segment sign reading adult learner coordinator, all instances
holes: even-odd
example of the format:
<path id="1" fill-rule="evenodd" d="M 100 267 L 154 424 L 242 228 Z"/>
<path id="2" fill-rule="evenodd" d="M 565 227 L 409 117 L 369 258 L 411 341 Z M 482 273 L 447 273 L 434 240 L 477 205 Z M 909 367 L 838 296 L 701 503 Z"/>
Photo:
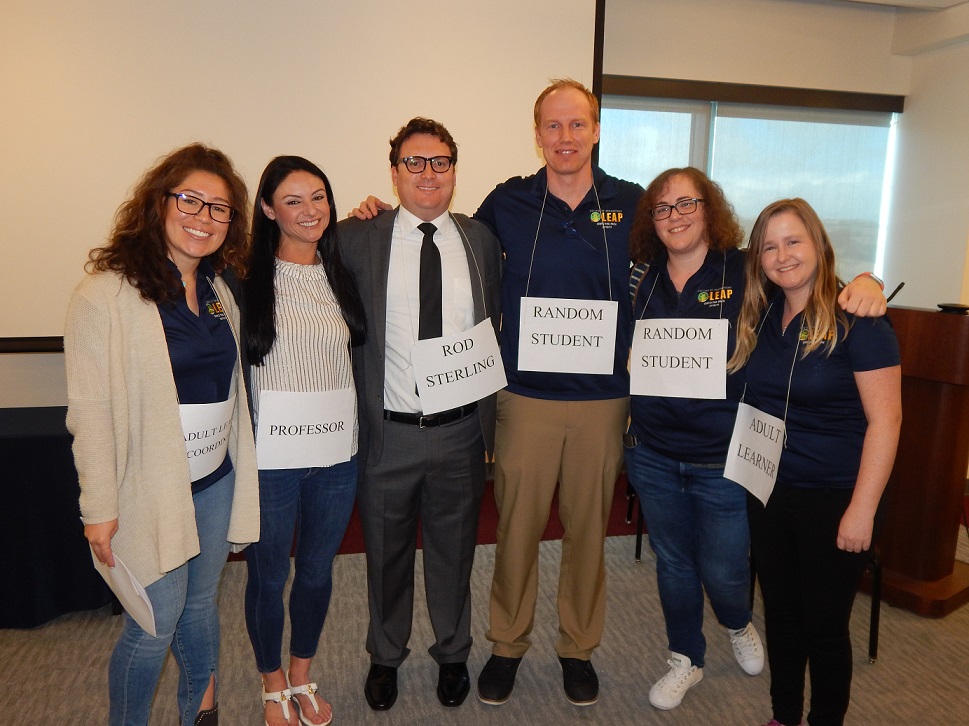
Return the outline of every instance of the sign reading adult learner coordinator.
<path id="1" fill-rule="evenodd" d="M 191 481 L 195 482 L 212 473 L 222 464 L 227 452 L 227 445 L 231 429 L 231 421 L 234 410 L 235 395 L 225 401 L 205 404 L 179 404 L 179 410 L 187 458 L 189 464 Z"/>
<path id="2" fill-rule="evenodd" d="M 734 428 L 729 447 L 724 473 L 724 477 L 738 483 L 766 505 L 774 487 L 784 444 L 786 425 L 783 421 L 742 402 L 739 406 Z"/>
<path id="3" fill-rule="evenodd" d="M 506 379 L 495 334 L 490 322 L 486 319 L 467 331 L 442 337 L 418 341 L 412 350 L 411 357 L 417 381 L 417 387 L 423 413 L 428 414 L 440 412 L 462 406 L 484 398 L 507 385 Z"/>
<path id="4" fill-rule="evenodd" d="M 728 320 L 680 319 L 652 319 L 636 321 L 630 361 L 631 391 L 632 395 L 642 395 L 704 399 L 724 399 L 726 394 L 726 361 Z"/>
<path id="5" fill-rule="evenodd" d="M 319 392 L 289 392 L 265 390 L 260 392 L 256 444 L 258 469 L 278 469 L 324 467 L 348 461 L 351 455 L 354 426 L 355 397 L 353 388 L 348 388 Z"/>
<path id="6" fill-rule="evenodd" d="M 520 370 L 569 373 L 613 374 L 618 312 L 618 301 L 522 297 L 521 305 L 518 366 Z"/>

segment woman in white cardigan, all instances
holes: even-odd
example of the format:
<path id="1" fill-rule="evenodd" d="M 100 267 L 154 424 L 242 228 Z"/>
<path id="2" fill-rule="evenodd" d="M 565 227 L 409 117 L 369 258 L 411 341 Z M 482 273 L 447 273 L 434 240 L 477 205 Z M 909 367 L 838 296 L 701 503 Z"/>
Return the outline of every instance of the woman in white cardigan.
<path id="1" fill-rule="evenodd" d="M 87 274 L 77 287 L 70 302 L 65 337 L 69 405 L 67 417 L 81 489 L 80 506 L 86 536 L 98 561 L 112 568 L 124 566 L 145 589 L 153 609 L 154 623 L 127 615 L 109 666 L 110 724 L 147 724 L 154 694 L 169 647 L 179 666 L 178 710 L 182 724 L 217 724 L 218 584 L 228 551 L 259 539 L 259 508 L 254 446 L 238 352 L 238 311 L 219 274 L 225 267 L 238 267 L 246 251 L 248 198 L 245 185 L 224 153 L 197 143 L 170 153 L 147 172 L 119 212 L 107 244 L 91 251 Z"/>

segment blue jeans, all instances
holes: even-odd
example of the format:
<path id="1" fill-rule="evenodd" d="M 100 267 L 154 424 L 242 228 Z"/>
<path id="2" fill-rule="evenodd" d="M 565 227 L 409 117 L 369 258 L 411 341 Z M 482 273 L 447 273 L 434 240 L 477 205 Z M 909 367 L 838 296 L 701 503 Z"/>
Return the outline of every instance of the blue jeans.
<path id="1" fill-rule="evenodd" d="M 723 468 L 710 468 L 675 461 L 640 444 L 625 451 L 627 475 L 640 500 L 652 549 L 656 553 L 658 589 L 665 618 L 670 651 L 688 656 L 694 665 L 703 667 L 706 645 L 702 630 L 705 588 L 719 622 L 728 629 L 744 628 L 751 621 L 749 552 L 750 540 L 746 508 L 746 492 L 741 486 L 723 477 Z"/>
<path id="2" fill-rule="evenodd" d="M 258 669 L 262 673 L 274 672 L 281 667 L 281 651 L 284 621 L 283 591 L 290 572 L 290 556 L 295 530 L 296 536 L 295 573 L 289 603 L 291 628 L 290 655 L 300 658 L 312 658 L 316 652 L 332 593 L 332 564 L 346 531 L 356 494 L 357 460 L 356 455 L 349 461 L 329 467 L 259 471 L 261 519 L 260 540 L 246 548 L 248 576 L 245 598 L 245 618 Z"/>
<path id="3" fill-rule="evenodd" d="M 143 726 L 148 724 L 153 696 L 161 674 L 168 649 L 172 651 L 179 669 L 178 704 L 181 723 L 193 723 L 212 676 L 218 681 L 219 627 L 217 598 L 219 581 L 231 547 L 227 539 L 235 479 L 234 471 L 193 497 L 201 553 L 145 588 L 154 611 L 156 636 L 149 635 L 125 612 L 122 633 L 110 659 L 109 670 L 110 726 Z"/>

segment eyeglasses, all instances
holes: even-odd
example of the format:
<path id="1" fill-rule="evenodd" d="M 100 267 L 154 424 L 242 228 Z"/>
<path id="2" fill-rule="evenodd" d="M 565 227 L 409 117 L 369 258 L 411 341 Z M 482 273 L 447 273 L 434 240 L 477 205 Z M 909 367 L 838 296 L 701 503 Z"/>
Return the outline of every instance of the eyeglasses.
<path id="1" fill-rule="evenodd" d="M 420 173 L 425 170 L 427 163 L 430 163 L 431 168 L 434 172 L 441 173 L 448 171 L 452 164 L 452 157 L 448 156 L 436 156 L 431 158 L 419 156 L 408 156 L 410 157 L 401 158 L 398 163 L 402 163 L 409 172 L 414 173 Z"/>
<path id="2" fill-rule="evenodd" d="M 176 193 L 168 192 L 165 197 L 174 197 L 176 202 L 177 209 L 183 213 L 193 215 L 197 215 L 201 213 L 205 207 L 209 207 L 209 214 L 213 221 L 226 224 L 230 222 L 235 214 L 235 210 L 227 205 L 219 203 L 208 203 L 196 197 L 182 193 Z"/>
<path id="3" fill-rule="evenodd" d="M 654 220 L 662 220 L 670 217 L 674 208 L 682 215 L 692 214 L 696 211 L 698 203 L 705 201 L 700 198 L 690 198 L 681 200 L 672 205 L 658 205 L 650 210 L 650 214 Z"/>

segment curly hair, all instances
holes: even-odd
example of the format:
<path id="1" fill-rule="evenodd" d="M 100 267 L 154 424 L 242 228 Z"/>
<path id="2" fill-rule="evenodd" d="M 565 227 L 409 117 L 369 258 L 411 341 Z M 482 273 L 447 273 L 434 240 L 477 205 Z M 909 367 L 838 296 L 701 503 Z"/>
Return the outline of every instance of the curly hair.
<path id="1" fill-rule="evenodd" d="M 330 221 L 316 245 L 328 280 L 333 290 L 351 334 L 351 345 L 360 345 L 365 337 L 365 312 L 353 277 L 343 264 L 338 245 L 337 213 L 332 189 L 329 179 L 319 167 L 306 159 L 298 156 L 279 156 L 270 161 L 261 177 L 253 209 L 250 255 L 247 260 L 248 275 L 242 282 L 242 315 L 243 345 L 253 365 L 261 365 L 275 343 L 276 337 L 275 311 L 276 305 L 275 282 L 275 259 L 280 245 L 281 233 L 278 223 L 267 216 L 261 202 L 271 207 L 275 193 L 280 184 L 294 172 L 304 171 L 322 180 L 330 210 Z"/>
<path id="2" fill-rule="evenodd" d="M 96 271 L 114 270 L 120 273 L 137 289 L 144 300 L 157 303 L 173 300 L 182 293 L 178 277 L 165 262 L 168 258 L 168 242 L 165 229 L 168 199 L 167 194 L 194 172 L 201 171 L 216 175 L 224 181 L 229 191 L 229 202 L 234 211 L 223 245 L 208 258 L 218 273 L 231 266 L 242 277 L 248 249 L 248 192 L 245 183 L 225 154 L 218 150 L 199 143 L 194 143 L 170 153 L 157 161 L 138 182 L 130 199 L 121 205 L 116 214 L 114 226 L 105 245 L 91 250 L 86 269 Z"/>
<path id="3" fill-rule="evenodd" d="M 836 302 L 843 284 L 836 275 L 833 245 L 817 213 L 803 198 L 778 200 L 767 206 L 759 215 L 752 230 L 745 260 L 746 287 L 737 326 L 737 340 L 734 354 L 728 362 L 728 371 L 736 371 L 745 365 L 757 344 L 757 328 L 769 301 L 778 288 L 768 279 L 761 263 L 761 256 L 766 237 L 767 227 L 771 219 L 783 213 L 791 213 L 797 216 L 804 225 L 817 253 L 817 268 L 810 297 L 803 312 L 803 324 L 806 335 L 801 357 L 822 346 L 826 346 L 826 354 L 830 355 L 837 343 L 837 324 L 841 322 L 846 336 L 850 327 L 846 315 Z"/>
<path id="4" fill-rule="evenodd" d="M 390 146 L 389 160 L 392 167 L 397 165 L 400 159 L 400 148 L 406 140 L 415 135 L 426 134 L 436 137 L 449 148 L 452 164 L 456 166 L 458 159 L 458 152 L 457 145 L 450 133 L 444 125 L 436 121 L 422 117 L 416 117 L 408 121 L 389 142 Z"/>
<path id="5" fill-rule="evenodd" d="M 727 200 L 721 187 L 700 170 L 693 167 L 668 169 L 657 176 L 648 186 L 638 202 L 630 234 L 629 250 L 632 261 L 650 263 L 656 259 L 664 249 L 663 244 L 658 235 L 651 212 L 665 192 L 673 178 L 681 176 L 691 181 L 703 201 L 700 210 L 705 216 L 707 243 L 710 250 L 718 251 L 739 248 L 743 241 L 743 232 L 733 207 Z"/>

